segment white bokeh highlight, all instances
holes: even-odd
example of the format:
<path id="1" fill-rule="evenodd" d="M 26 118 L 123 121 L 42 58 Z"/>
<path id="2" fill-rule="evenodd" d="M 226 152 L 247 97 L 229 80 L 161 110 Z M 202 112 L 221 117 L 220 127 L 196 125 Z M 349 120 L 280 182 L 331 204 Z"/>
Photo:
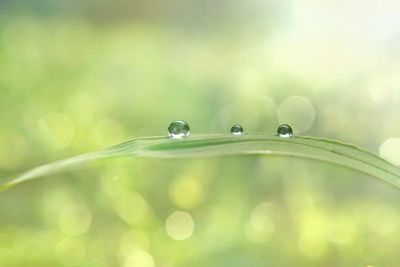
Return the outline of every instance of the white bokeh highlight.
<path id="1" fill-rule="evenodd" d="M 165 225 L 166 231 L 168 235 L 172 238 L 176 240 L 183 240 L 189 238 L 193 233 L 195 224 L 193 219 L 189 213 L 181 211 L 176 211 L 170 215 L 167 219 Z"/>
<path id="2" fill-rule="evenodd" d="M 400 165 L 400 138 L 389 138 L 381 144 L 379 151 L 379 153 L 381 157 L 395 165 Z"/>
<path id="3" fill-rule="evenodd" d="M 280 124 L 289 124 L 293 129 L 295 134 L 304 132 L 310 129 L 314 122 L 316 116 L 316 112 L 314 106 L 308 98 L 301 96 L 290 96 L 282 102 L 279 106 L 277 111 L 278 119 Z"/>

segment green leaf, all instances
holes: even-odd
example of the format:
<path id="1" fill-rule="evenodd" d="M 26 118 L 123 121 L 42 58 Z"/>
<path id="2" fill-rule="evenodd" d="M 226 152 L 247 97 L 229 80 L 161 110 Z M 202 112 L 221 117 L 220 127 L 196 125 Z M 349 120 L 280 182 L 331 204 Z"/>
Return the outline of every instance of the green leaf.
<path id="1" fill-rule="evenodd" d="M 155 137 L 139 138 L 99 151 L 85 154 L 43 165 L 30 170 L 2 184 L 0 190 L 6 189 L 22 182 L 64 171 L 80 164 L 104 158 L 127 156 L 138 157 L 182 158 L 233 155 L 247 155 L 251 154 L 270 155 L 281 155 L 308 158 L 329 162 L 357 170 L 381 179 L 386 182 L 400 188 L 400 169 L 376 155 L 351 145 L 336 141 L 312 137 L 296 136 L 285 138 L 266 134 L 236 136 L 220 134 L 222 135 L 193 135 L 187 138 L 179 139 L 172 139 L 165 137 Z"/>

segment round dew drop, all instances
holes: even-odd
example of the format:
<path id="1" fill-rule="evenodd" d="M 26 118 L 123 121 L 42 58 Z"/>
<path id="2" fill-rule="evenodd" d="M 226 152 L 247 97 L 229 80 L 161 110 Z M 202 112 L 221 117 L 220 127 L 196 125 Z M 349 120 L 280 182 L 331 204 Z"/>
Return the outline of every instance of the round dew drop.
<path id="1" fill-rule="evenodd" d="M 176 139 L 184 138 L 185 137 L 189 136 L 190 132 L 190 129 L 189 124 L 182 120 L 177 120 L 179 121 L 174 121 L 168 126 L 169 137 Z"/>
<path id="2" fill-rule="evenodd" d="M 231 134 L 236 135 L 242 135 L 244 130 L 243 131 L 243 127 L 240 125 L 233 125 L 231 128 Z"/>
<path id="3" fill-rule="evenodd" d="M 291 127 L 292 126 L 290 126 L 286 124 L 283 124 L 278 127 L 277 132 L 278 136 L 285 138 L 288 138 L 293 136 L 293 131 Z"/>

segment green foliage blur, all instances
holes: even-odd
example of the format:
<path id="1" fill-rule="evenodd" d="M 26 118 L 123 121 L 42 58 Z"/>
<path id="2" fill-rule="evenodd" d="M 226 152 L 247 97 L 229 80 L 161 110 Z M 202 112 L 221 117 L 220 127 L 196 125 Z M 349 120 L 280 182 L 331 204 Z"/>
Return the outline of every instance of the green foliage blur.
<path id="1" fill-rule="evenodd" d="M 296 133 L 343 140 L 399 163 L 400 111 L 400 4 L 395 0 L 307 1 L 303 0 L 143 1 L 104 0 L 98 1 L 31 1 L 0 0 L 0 181 L 32 167 L 58 159 L 98 149 L 139 136 L 166 135 L 169 122 L 178 119 L 188 120 L 193 133 L 228 133 L 232 124 L 241 123 L 247 132 L 274 133 L 280 123 L 291 123 Z M 271 266 L 319 266 L 324 267 L 353 266 L 400 267 L 400 191 L 369 176 L 342 167 L 315 161 L 286 157 L 242 156 L 173 160 L 140 158 L 104 160 L 87 167 L 23 184 L 0 194 L 0 267 L 52 267 L 56 266 L 97 267 L 120 266 L 124 267 Z M 392 145 L 381 145 L 390 138 Z"/>

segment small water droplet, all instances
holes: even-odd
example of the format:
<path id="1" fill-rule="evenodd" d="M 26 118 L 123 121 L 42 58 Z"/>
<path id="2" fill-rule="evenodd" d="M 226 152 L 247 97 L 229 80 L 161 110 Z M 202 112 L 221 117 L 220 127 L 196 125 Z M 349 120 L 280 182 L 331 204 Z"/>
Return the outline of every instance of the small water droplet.
<path id="1" fill-rule="evenodd" d="M 231 134 L 236 135 L 242 135 L 243 133 L 243 127 L 240 125 L 233 125 L 231 128 Z"/>
<path id="2" fill-rule="evenodd" d="M 286 124 L 283 124 L 278 127 L 277 132 L 278 136 L 286 138 L 292 137 L 293 135 L 293 131 L 291 127 L 292 126 L 290 126 Z"/>
<path id="3" fill-rule="evenodd" d="M 179 121 L 174 121 L 168 126 L 169 137 L 176 139 L 177 139 L 189 136 L 190 132 L 190 129 L 189 124 L 182 120 L 177 120 Z"/>

